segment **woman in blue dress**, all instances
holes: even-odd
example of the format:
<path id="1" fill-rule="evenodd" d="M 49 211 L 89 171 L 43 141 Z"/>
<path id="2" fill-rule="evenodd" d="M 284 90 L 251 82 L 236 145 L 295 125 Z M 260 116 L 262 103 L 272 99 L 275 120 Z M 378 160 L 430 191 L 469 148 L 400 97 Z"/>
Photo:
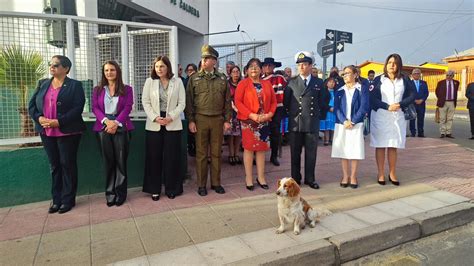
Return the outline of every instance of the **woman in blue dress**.
<path id="1" fill-rule="evenodd" d="M 335 125 L 336 118 L 334 112 L 334 90 L 336 83 L 335 79 L 333 77 L 329 77 L 325 82 L 325 87 L 329 90 L 330 100 L 329 104 L 330 108 L 326 116 L 326 120 L 320 120 L 320 131 L 324 131 L 324 146 L 327 146 L 332 143 Z"/>

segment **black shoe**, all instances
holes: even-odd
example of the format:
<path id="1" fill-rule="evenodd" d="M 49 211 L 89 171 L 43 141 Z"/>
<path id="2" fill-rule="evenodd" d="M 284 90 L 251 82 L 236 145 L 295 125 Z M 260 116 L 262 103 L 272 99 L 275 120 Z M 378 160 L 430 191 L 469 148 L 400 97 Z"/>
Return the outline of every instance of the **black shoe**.
<path id="1" fill-rule="evenodd" d="M 50 214 L 58 212 L 59 208 L 60 210 L 60 205 L 58 204 L 54 204 L 52 205 L 51 205 L 48 211 L 49 214 L 50 212 Z"/>
<path id="2" fill-rule="evenodd" d="M 382 179 L 382 181 L 378 179 L 378 181 L 377 179 L 378 184 L 383 186 L 386 185 L 385 176 L 383 181 Z"/>
<path id="3" fill-rule="evenodd" d="M 391 179 L 390 175 L 389 174 L 388 178 L 391 183 L 396 186 L 399 186 L 400 184 L 400 182 L 399 181 L 395 181 Z"/>
<path id="4" fill-rule="evenodd" d="M 172 193 L 168 193 L 166 194 L 169 199 L 174 199 L 176 196 L 176 194 Z"/>
<path id="5" fill-rule="evenodd" d="M 151 196 L 152 200 L 154 201 L 158 201 L 160 199 L 160 195 L 159 194 L 155 194 Z"/>
<path id="6" fill-rule="evenodd" d="M 451 134 L 446 134 L 447 139 L 448 138 L 455 139 Z"/>
<path id="7" fill-rule="evenodd" d="M 254 185 L 249 185 L 251 186 L 246 185 L 246 189 L 250 191 L 253 191 L 254 189 Z"/>
<path id="8" fill-rule="evenodd" d="M 304 184 L 305 184 L 312 188 L 313 189 L 318 189 L 320 188 L 318 183 L 314 181 L 315 182 L 306 182 L 305 180 Z"/>
<path id="9" fill-rule="evenodd" d="M 280 162 L 278 160 L 277 156 L 271 156 L 270 161 L 274 166 L 280 166 Z"/>
<path id="10" fill-rule="evenodd" d="M 444 138 L 446 136 L 443 134 L 441 134 L 440 138 Z"/>
<path id="11" fill-rule="evenodd" d="M 350 183 L 350 187 L 353 189 L 354 189 L 358 188 L 358 184 L 356 183 L 354 184 Z"/>
<path id="12" fill-rule="evenodd" d="M 348 187 L 349 183 L 344 183 L 340 182 L 340 187 L 347 188 Z"/>
<path id="13" fill-rule="evenodd" d="M 236 164 L 235 159 L 233 156 L 229 156 L 228 159 L 229 164 L 233 166 Z"/>
<path id="14" fill-rule="evenodd" d="M 115 205 L 115 201 L 110 201 L 109 203 L 109 201 L 105 204 L 109 207 L 111 207 Z"/>
<path id="15" fill-rule="evenodd" d="M 425 138 L 425 135 L 423 134 L 418 134 L 418 137 L 423 138 Z"/>
<path id="16" fill-rule="evenodd" d="M 417 134 L 413 133 L 412 132 L 411 137 L 416 137 L 416 135 Z"/>
<path id="17" fill-rule="evenodd" d="M 207 191 L 206 187 L 199 187 L 198 190 L 198 194 L 201 196 L 207 196 Z"/>
<path id="18" fill-rule="evenodd" d="M 115 203 L 116 206 L 120 206 L 124 204 L 125 200 L 126 199 L 122 200 L 116 200 Z"/>
<path id="19" fill-rule="evenodd" d="M 223 194 L 225 193 L 225 189 L 221 186 L 220 185 L 218 186 L 211 186 L 211 189 L 215 191 L 215 192 L 219 194 Z"/>
<path id="20" fill-rule="evenodd" d="M 259 186 L 263 189 L 268 190 L 269 188 L 270 187 L 266 184 L 261 184 L 258 179 L 257 177 L 256 181 Z"/>
<path id="21" fill-rule="evenodd" d="M 58 211 L 59 214 L 62 214 L 68 212 L 72 209 L 73 206 L 69 205 L 64 205 L 65 204 L 61 205 L 61 206 Z"/>
<path id="22" fill-rule="evenodd" d="M 474 140 L 474 136 L 471 136 L 473 137 L 469 138 L 470 140 Z"/>

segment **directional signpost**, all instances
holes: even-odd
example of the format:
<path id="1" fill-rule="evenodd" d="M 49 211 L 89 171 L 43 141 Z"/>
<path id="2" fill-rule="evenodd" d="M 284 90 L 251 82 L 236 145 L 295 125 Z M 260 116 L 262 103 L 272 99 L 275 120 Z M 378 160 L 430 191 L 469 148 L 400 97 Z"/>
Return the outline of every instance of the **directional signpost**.
<path id="1" fill-rule="evenodd" d="M 331 44 L 323 46 L 322 47 L 320 55 L 324 58 L 326 58 L 330 55 L 332 54 L 333 56 L 333 67 L 336 66 L 336 54 L 344 51 L 345 43 L 352 43 L 352 33 L 348 32 L 341 31 L 329 29 L 326 29 L 326 32 L 325 39 L 332 42 Z"/>

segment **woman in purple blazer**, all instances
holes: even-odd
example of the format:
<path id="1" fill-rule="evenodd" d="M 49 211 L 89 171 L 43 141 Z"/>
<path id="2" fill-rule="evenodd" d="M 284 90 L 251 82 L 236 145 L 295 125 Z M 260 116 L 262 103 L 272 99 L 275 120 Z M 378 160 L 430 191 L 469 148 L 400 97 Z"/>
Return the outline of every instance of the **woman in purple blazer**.
<path id="1" fill-rule="evenodd" d="M 106 189 L 105 193 L 107 202 L 107 206 L 120 206 L 125 202 L 127 195 L 127 160 L 129 148 L 130 135 L 129 132 L 135 128 L 130 119 L 129 115 L 132 109 L 133 101 L 133 91 L 132 87 L 123 83 L 121 70 L 117 62 L 113 61 L 106 61 L 102 67 L 102 77 L 99 86 L 94 88 L 92 98 L 92 106 L 96 119 L 93 129 L 97 134 L 99 145 L 103 156 L 106 176 Z"/>

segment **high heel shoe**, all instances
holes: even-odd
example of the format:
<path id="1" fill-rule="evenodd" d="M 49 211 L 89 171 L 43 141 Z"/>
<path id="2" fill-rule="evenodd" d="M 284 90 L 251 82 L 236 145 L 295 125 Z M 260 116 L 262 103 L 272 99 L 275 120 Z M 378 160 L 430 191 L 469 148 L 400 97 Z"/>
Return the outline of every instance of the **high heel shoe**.
<path id="1" fill-rule="evenodd" d="M 351 183 L 350 182 L 350 186 L 353 190 L 354 189 L 358 188 L 358 184 L 356 182 L 355 184 Z"/>
<path id="2" fill-rule="evenodd" d="M 253 191 L 254 189 L 254 185 L 249 185 L 251 186 L 246 185 L 246 189 L 250 191 Z"/>
<path id="3" fill-rule="evenodd" d="M 383 185 L 382 186 L 386 184 L 385 179 L 383 181 L 379 180 L 377 181 L 379 185 Z"/>
<path id="4" fill-rule="evenodd" d="M 391 183 L 396 186 L 399 186 L 400 184 L 400 182 L 398 181 L 392 180 L 391 176 L 389 175 L 388 174 L 388 178 Z"/>
<path id="5" fill-rule="evenodd" d="M 257 177 L 256 181 L 258 185 L 262 188 L 266 190 L 270 188 L 269 187 L 267 184 L 261 184 L 258 179 Z"/>
<path id="6" fill-rule="evenodd" d="M 343 183 L 341 179 L 340 186 L 341 187 L 345 188 L 349 186 L 349 182 Z"/>

